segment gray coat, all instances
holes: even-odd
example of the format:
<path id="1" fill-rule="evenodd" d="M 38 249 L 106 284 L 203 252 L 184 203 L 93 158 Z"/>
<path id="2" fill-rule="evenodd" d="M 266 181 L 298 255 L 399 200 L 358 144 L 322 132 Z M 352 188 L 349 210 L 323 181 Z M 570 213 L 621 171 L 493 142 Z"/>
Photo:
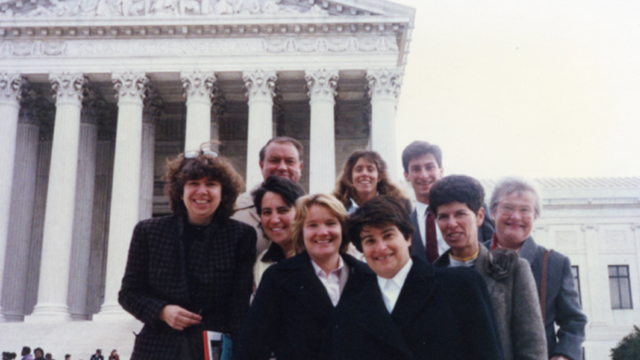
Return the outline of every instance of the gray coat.
<path id="1" fill-rule="evenodd" d="M 585 327 L 588 319 L 581 310 L 578 293 L 575 287 L 569 258 L 553 250 L 549 257 L 547 275 L 547 283 L 545 305 L 545 326 L 549 358 L 556 355 L 562 355 L 573 360 L 582 360 L 582 344 L 585 339 Z M 537 287 L 540 295 L 540 289 L 542 269 L 542 260 L 546 248 L 536 244 L 530 235 L 526 240 L 518 253 L 520 258 L 526 259 L 530 263 Z M 558 327 L 557 334 L 554 327 L 554 322 Z"/>
<path id="2" fill-rule="evenodd" d="M 502 250 L 494 252 L 491 259 L 488 250 L 481 245 L 474 268 L 483 275 L 489 292 L 504 353 L 506 360 L 546 360 L 547 356 L 545 335 L 534 278 L 527 261 L 518 258 L 514 251 Z M 449 266 L 449 250 L 436 261 L 435 266 Z"/>

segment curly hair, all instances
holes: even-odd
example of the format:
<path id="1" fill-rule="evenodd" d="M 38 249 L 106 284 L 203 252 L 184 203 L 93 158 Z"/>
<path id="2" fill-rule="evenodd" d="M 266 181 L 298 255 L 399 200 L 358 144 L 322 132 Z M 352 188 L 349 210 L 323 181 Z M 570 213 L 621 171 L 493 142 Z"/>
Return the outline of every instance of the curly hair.
<path id="1" fill-rule="evenodd" d="M 316 194 L 314 195 L 307 195 L 298 199 L 296 203 L 296 214 L 293 222 L 292 233 L 292 237 L 297 254 L 306 250 L 304 243 L 304 236 L 303 232 L 304 222 L 309 213 L 309 209 L 314 205 L 325 207 L 337 218 L 341 226 L 341 236 L 340 253 L 346 253 L 349 243 L 346 236 L 346 223 L 348 216 L 347 212 L 342 203 L 335 198 L 327 194 Z"/>
<path id="2" fill-rule="evenodd" d="M 485 194 L 483 187 L 478 180 L 468 176 L 462 175 L 449 175 L 437 181 L 429 191 L 429 209 L 437 216 L 438 207 L 442 205 L 458 202 L 466 205 L 473 213 L 477 215 L 479 210 L 483 206 Z"/>
<path id="3" fill-rule="evenodd" d="M 177 215 L 188 216 L 188 212 L 182 199 L 185 183 L 190 180 L 196 180 L 204 178 L 220 182 L 222 188 L 221 201 L 219 206 L 215 213 L 215 217 L 225 219 L 229 218 L 233 214 L 235 201 L 244 188 L 244 182 L 242 178 L 236 171 L 230 161 L 220 157 L 211 156 L 201 150 L 199 154 L 192 158 L 185 158 L 183 153 L 179 154 L 174 160 L 167 160 L 167 172 L 165 178 L 167 182 L 165 186 L 165 193 L 169 199 L 172 212 Z"/>
<path id="4" fill-rule="evenodd" d="M 378 153 L 374 151 L 358 150 L 351 154 L 346 161 L 342 172 L 336 183 L 336 188 L 332 194 L 335 197 L 347 208 L 351 199 L 357 199 L 355 187 L 353 183 L 352 174 L 354 168 L 357 162 L 360 158 L 364 158 L 375 165 L 378 172 L 378 177 L 377 190 L 380 195 L 388 195 L 403 199 L 407 199 L 401 190 L 390 181 L 387 172 L 387 164 Z"/>

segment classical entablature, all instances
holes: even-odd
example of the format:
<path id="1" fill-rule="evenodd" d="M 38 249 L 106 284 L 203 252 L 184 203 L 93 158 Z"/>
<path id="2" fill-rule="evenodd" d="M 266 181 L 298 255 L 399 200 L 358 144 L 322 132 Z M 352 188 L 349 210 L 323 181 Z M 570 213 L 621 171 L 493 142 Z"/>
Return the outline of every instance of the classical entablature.
<path id="1" fill-rule="evenodd" d="M 324 66 L 344 69 L 352 61 L 351 67 L 404 67 L 413 20 L 414 9 L 382 1 L 249 0 L 126 0 L 122 1 L 102 0 L 3 0 L 0 4 L 0 62 L 6 66 L 15 65 L 27 73 L 42 69 L 42 58 L 57 59 L 51 65 L 52 71 L 73 64 L 74 68 L 94 72 L 98 66 L 116 70 L 124 65 L 127 70 L 136 70 L 135 59 L 147 59 L 154 56 L 173 60 L 169 63 L 141 61 L 136 66 L 146 71 L 171 71 L 177 67 L 192 68 L 197 63 L 199 68 L 213 68 L 217 71 L 236 70 L 253 66 L 252 59 L 261 65 L 279 70 Z M 125 65 L 121 61 L 122 56 L 129 59 Z"/>

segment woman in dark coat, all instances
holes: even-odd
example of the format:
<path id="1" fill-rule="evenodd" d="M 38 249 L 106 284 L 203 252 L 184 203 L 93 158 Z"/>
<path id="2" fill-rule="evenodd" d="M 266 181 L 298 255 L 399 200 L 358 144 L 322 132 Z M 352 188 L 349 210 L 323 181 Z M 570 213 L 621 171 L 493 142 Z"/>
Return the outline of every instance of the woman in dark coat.
<path id="1" fill-rule="evenodd" d="M 294 242 L 299 254 L 270 267 L 264 274 L 252 305 L 240 338 L 239 351 L 234 359 L 258 360 L 269 359 L 274 355 L 279 360 L 312 360 L 318 358 L 321 348 L 322 337 L 333 309 L 339 302 L 357 292 L 362 274 L 371 272 L 366 265 L 345 253 L 349 243 L 344 236 L 347 214 L 341 203 L 331 196 L 323 194 L 304 196 L 297 201 L 293 232 Z"/>
<path id="2" fill-rule="evenodd" d="M 145 324 L 136 341 L 131 359 L 203 359 L 203 329 L 231 335 L 231 339 L 236 339 L 247 312 L 252 288 L 252 268 L 255 257 L 256 234 L 254 228 L 229 218 L 233 211 L 233 205 L 243 186 L 243 181 L 229 162 L 219 157 L 216 152 L 205 150 L 185 152 L 168 163 L 166 192 L 174 215 L 141 221 L 134 230 L 125 273 L 119 295 L 119 302 L 124 308 Z"/>

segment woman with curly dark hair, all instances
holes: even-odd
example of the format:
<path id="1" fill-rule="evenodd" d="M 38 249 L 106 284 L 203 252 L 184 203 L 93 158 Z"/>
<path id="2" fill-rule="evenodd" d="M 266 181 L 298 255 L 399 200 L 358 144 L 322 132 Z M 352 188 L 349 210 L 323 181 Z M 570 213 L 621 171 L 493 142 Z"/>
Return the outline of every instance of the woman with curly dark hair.
<path id="1" fill-rule="evenodd" d="M 146 324 L 137 336 L 131 359 L 203 359 L 203 331 L 208 330 L 227 334 L 235 340 L 247 314 L 252 287 L 252 269 L 255 258 L 256 233 L 253 228 L 230 218 L 236 198 L 244 186 L 243 180 L 230 163 L 203 145 L 201 151 L 187 151 L 168 163 L 166 193 L 169 198 L 173 215 L 141 221 L 134 230 L 125 273 L 118 300 L 124 309 Z"/>
<path id="2" fill-rule="evenodd" d="M 410 202 L 400 189 L 390 181 L 387 172 L 387 164 L 376 151 L 372 151 L 358 150 L 351 154 L 345 163 L 343 171 L 337 181 L 336 188 L 333 193 L 336 198 L 342 202 L 350 215 L 365 202 L 372 199 L 378 195 L 388 195 L 402 199 L 409 212 L 412 211 Z"/>

